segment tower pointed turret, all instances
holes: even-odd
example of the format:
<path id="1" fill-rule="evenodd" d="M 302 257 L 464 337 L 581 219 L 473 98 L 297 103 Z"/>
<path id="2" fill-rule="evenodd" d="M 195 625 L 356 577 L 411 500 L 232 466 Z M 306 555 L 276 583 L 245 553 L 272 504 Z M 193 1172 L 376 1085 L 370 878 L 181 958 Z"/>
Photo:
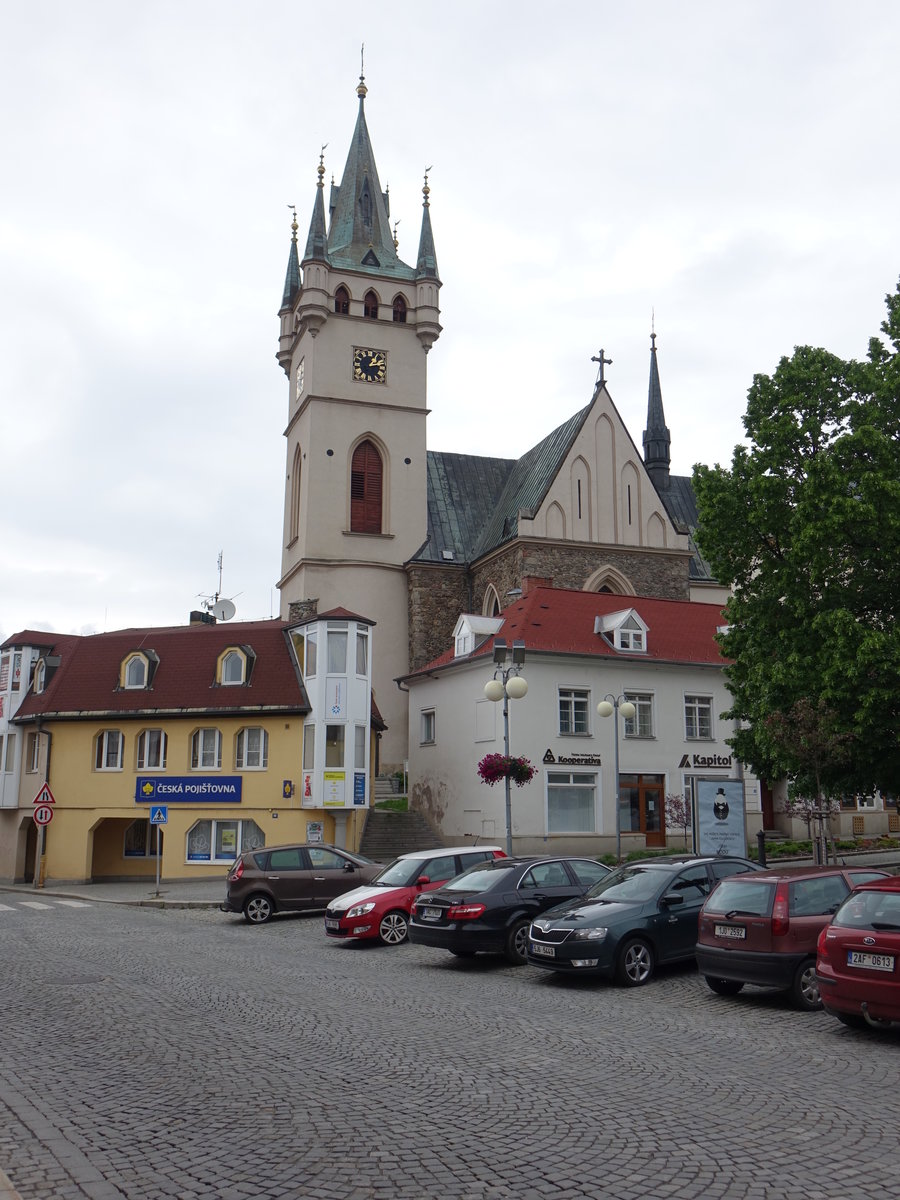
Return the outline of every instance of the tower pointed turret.
<path id="1" fill-rule="evenodd" d="M 423 211 L 420 238 L 417 259 L 416 275 L 417 279 L 427 278 L 439 280 L 430 213 L 428 175 L 426 171 L 423 189 Z"/>
<path id="2" fill-rule="evenodd" d="M 648 404 L 647 426 L 643 433 L 644 463 L 648 473 L 657 490 L 666 490 L 669 485 L 670 463 L 670 432 L 665 422 L 657 357 L 655 328 L 651 335 L 651 355 Z"/>
<path id="3" fill-rule="evenodd" d="M 291 309 L 301 286 L 301 279 L 297 240 L 298 225 L 296 218 L 296 209 L 293 208 L 292 231 L 291 243 L 280 312 Z"/>
<path id="4" fill-rule="evenodd" d="M 313 260 L 327 262 L 327 239 L 324 200 L 324 152 L 325 146 L 323 146 L 320 155 L 319 165 L 317 169 L 318 180 L 316 194 L 310 224 L 304 257 L 304 262 Z"/>

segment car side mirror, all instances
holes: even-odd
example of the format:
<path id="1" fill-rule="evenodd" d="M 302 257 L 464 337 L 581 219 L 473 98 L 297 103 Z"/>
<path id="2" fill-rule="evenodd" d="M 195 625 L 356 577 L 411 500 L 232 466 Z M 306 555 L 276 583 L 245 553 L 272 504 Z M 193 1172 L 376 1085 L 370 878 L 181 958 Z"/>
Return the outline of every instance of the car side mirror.
<path id="1" fill-rule="evenodd" d="M 356 868 L 356 864 L 350 861 L 347 861 L 344 866 L 344 872 L 353 872 Z"/>
<path id="2" fill-rule="evenodd" d="M 416 882 L 416 886 L 421 886 L 429 884 L 431 882 L 430 878 L 426 875 L 422 875 L 417 878 Z"/>
<path id="3" fill-rule="evenodd" d="M 684 904 L 684 897 L 682 894 L 674 892 L 669 892 L 662 897 L 661 904 L 666 907 L 676 906 Z"/>

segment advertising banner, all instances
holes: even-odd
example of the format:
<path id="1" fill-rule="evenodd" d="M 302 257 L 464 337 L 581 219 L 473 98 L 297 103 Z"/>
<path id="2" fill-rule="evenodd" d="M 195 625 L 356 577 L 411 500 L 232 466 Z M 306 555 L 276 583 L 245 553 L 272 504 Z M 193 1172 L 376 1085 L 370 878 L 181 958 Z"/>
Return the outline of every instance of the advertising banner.
<path id="1" fill-rule="evenodd" d="M 744 791 L 742 780 L 697 780 L 696 785 L 696 826 L 698 842 L 698 852 L 702 855 L 724 854 L 747 857 Z"/>

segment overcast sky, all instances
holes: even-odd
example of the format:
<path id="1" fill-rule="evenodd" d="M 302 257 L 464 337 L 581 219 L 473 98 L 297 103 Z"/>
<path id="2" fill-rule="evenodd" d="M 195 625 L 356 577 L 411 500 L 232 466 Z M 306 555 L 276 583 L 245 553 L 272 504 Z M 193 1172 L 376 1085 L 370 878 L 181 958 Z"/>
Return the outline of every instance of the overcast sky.
<path id="1" fill-rule="evenodd" d="M 218 588 L 217 558 L 223 552 L 223 590 L 243 620 L 277 616 L 288 390 L 274 354 L 294 203 L 305 242 L 322 143 L 328 174 L 340 178 L 356 116 L 361 43 L 365 42 L 366 112 L 382 186 L 388 185 L 403 259 L 416 262 L 423 170 L 430 165 L 431 211 L 440 274 L 443 334 L 429 355 L 429 449 L 517 456 L 589 401 L 597 371 L 590 357 L 605 348 L 610 392 L 639 448 L 645 424 L 652 312 L 675 473 L 688 474 L 696 461 L 730 463 L 753 373 L 769 373 L 796 344 L 823 345 L 844 357 L 862 357 L 900 274 L 900 158 L 895 137 L 900 98 L 900 7 L 895 0 L 849 3 L 591 2 L 311 3 L 295 0 L 144 3 L 1 0 L 3 37 L 0 52 L 0 387 L 3 496 L 0 537 L 0 639 L 27 627 L 75 633 L 179 622 Z"/>

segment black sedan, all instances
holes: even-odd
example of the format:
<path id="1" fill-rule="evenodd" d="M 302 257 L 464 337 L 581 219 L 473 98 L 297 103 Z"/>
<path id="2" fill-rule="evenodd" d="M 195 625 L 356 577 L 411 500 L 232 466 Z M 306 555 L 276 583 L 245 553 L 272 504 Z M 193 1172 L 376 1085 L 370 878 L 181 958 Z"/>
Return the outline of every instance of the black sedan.
<path id="1" fill-rule="evenodd" d="M 619 867 L 579 899 L 553 908 L 533 921 L 528 933 L 527 960 L 532 965 L 564 973 L 610 977 L 627 986 L 639 986 L 650 981 L 657 964 L 690 959 L 694 956 L 700 910 L 705 898 L 721 878 L 758 869 L 755 863 L 738 857 L 708 857 L 685 860 L 658 858 Z"/>
<path id="2" fill-rule="evenodd" d="M 548 858 L 505 858 L 474 866 L 434 891 L 420 896 L 413 907 L 409 927 L 409 942 L 445 949 L 458 956 L 469 957 L 480 951 L 504 954 L 508 961 L 516 965 L 525 964 L 529 924 L 543 911 L 584 894 L 587 889 L 609 874 L 609 868 L 591 859 L 568 857 Z"/>

